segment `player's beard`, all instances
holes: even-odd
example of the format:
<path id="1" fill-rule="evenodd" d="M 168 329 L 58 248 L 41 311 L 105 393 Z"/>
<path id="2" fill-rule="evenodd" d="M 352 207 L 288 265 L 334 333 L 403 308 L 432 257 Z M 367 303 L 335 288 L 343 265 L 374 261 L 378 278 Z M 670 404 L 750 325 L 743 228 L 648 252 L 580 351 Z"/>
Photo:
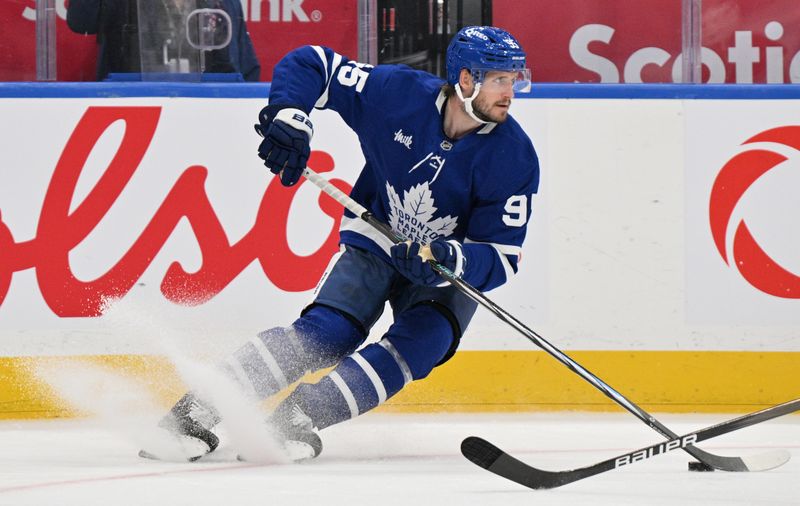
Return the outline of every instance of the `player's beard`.
<path id="1" fill-rule="evenodd" d="M 510 106 L 510 98 L 507 102 L 503 100 L 498 101 L 491 104 L 487 103 L 486 97 L 479 94 L 473 102 L 473 111 L 476 116 L 483 121 L 497 123 L 503 123 L 508 117 L 508 107 L 498 109 L 498 110 L 493 113 L 492 111 L 493 107 L 499 104 Z"/>

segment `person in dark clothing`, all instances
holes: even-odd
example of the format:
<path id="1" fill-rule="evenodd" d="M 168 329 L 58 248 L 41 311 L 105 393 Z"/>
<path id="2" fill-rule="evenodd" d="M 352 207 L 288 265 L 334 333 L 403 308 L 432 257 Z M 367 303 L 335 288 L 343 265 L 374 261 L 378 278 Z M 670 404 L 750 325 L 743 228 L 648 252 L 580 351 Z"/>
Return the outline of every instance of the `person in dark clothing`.
<path id="1" fill-rule="evenodd" d="M 141 72 L 136 0 L 70 0 L 67 9 L 67 23 L 71 30 L 76 33 L 97 35 L 98 48 L 97 79 L 103 80 L 111 73 Z M 226 48 L 206 52 L 206 72 L 240 72 L 245 81 L 259 81 L 261 68 L 245 24 L 244 15 L 240 0 L 204 0 L 198 7 L 220 8 L 227 12 L 231 20 L 231 41 Z M 168 14 L 155 9 L 148 12 L 148 16 L 162 17 Z M 153 6 L 165 8 L 170 2 L 162 2 Z"/>

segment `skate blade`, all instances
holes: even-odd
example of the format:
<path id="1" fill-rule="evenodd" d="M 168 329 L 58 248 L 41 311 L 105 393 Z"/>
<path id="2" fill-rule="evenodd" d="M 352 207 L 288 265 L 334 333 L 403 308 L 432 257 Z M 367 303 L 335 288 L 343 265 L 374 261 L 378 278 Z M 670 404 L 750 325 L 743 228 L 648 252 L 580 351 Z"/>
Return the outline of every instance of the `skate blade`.
<path id="1" fill-rule="evenodd" d="M 138 452 L 139 457 L 156 460 L 175 462 L 194 462 L 210 452 L 210 448 L 206 443 L 199 439 L 190 436 L 173 434 L 165 430 L 160 430 L 161 434 L 154 434 L 146 446 L 149 449 L 143 449 Z"/>
<path id="2" fill-rule="evenodd" d="M 178 461 L 184 459 L 168 458 L 164 458 L 163 454 L 161 456 L 153 454 L 145 450 L 141 450 L 137 453 L 139 457 L 153 460 L 170 461 Z M 186 456 L 185 460 L 189 462 L 193 462 L 198 460 L 206 454 L 201 455 L 191 456 Z"/>
<path id="3" fill-rule="evenodd" d="M 299 441 L 286 441 L 280 450 L 281 455 L 270 455 L 269 463 L 299 463 L 309 461 L 315 458 L 316 454 L 314 449 L 310 444 Z M 237 460 L 243 462 L 261 461 L 261 459 L 254 459 L 238 453 Z"/>
<path id="4" fill-rule="evenodd" d="M 304 462 L 315 458 L 317 454 L 314 448 L 306 442 L 289 440 L 284 443 L 284 451 L 288 459 L 295 462 Z"/>

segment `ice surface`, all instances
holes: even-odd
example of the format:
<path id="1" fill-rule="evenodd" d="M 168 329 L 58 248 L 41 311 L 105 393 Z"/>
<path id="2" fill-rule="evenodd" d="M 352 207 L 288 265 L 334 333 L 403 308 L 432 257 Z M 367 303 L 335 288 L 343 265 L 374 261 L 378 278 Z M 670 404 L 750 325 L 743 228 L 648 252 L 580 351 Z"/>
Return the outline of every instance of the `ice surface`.
<path id="1" fill-rule="evenodd" d="M 688 454 L 674 452 L 550 491 L 532 491 L 476 467 L 459 454 L 460 440 L 469 435 L 482 436 L 530 465 L 555 470 L 582 466 L 659 441 L 659 435 L 628 414 L 561 413 L 557 414 L 443 414 L 423 415 L 369 414 L 321 432 L 325 446 L 321 457 L 307 464 L 265 464 L 237 462 L 232 445 L 223 443 L 218 451 L 195 463 L 160 462 L 137 458 L 138 444 L 128 425 L 122 429 L 107 417 L 68 420 L 0 422 L 3 446 L 0 456 L 0 505 L 178 505 L 209 506 L 257 504 L 272 505 L 517 505 L 800 505 L 800 416 L 790 416 L 753 426 L 701 444 L 713 453 L 747 455 L 774 448 L 786 448 L 794 457 L 783 467 L 763 473 L 688 473 Z M 677 433 L 688 432 L 723 420 L 734 415 L 658 415 L 659 419 Z"/>

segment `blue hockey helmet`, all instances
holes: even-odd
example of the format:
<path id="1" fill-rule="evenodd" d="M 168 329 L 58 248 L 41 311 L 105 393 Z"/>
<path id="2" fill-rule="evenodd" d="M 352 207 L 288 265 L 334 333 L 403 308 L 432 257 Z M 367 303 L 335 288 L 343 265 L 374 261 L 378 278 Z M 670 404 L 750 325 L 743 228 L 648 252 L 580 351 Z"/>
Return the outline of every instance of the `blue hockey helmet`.
<path id="1" fill-rule="evenodd" d="M 477 82 L 482 82 L 486 72 L 491 71 L 503 71 L 518 72 L 518 76 L 514 83 L 514 91 L 528 91 L 530 87 L 530 71 L 526 66 L 526 55 L 519 43 L 510 33 L 500 28 L 488 26 L 468 26 L 461 29 L 453 38 L 448 47 L 446 56 L 447 74 L 447 80 L 452 86 L 457 83 L 462 69 L 469 70 Z"/>

